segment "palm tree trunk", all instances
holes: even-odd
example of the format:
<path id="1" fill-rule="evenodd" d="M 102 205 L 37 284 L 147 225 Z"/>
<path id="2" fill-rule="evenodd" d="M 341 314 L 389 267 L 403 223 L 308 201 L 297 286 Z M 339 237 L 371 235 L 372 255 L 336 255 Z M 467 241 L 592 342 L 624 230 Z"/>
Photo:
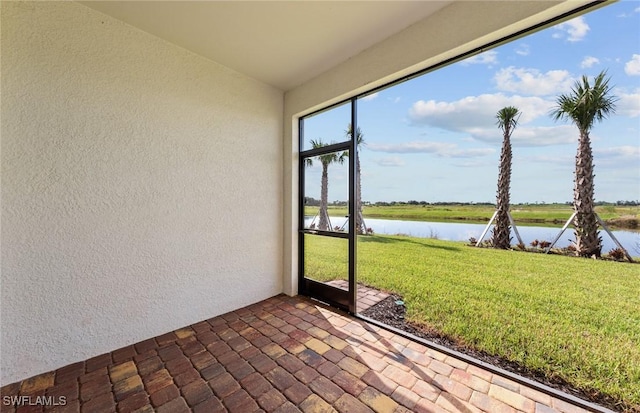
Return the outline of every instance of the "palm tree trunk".
<path id="1" fill-rule="evenodd" d="M 497 195 L 496 202 L 497 213 L 496 218 L 496 224 L 493 232 L 492 243 L 495 248 L 508 249 L 511 243 L 510 232 L 509 210 L 510 204 L 510 186 L 512 155 L 512 151 L 510 141 L 510 128 L 505 127 L 503 144 L 501 153 Z"/>
<path id="2" fill-rule="evenodd" d="M 321 189 L 321 193 L 319 221 L 319 230 L 330 230 L 329 226 L 328 213 L 328 164 L 324 163 L 322 165 Z"/>
<path id="3" fill-rule="evenodd" d="M 357 172 L 356 195 L 356 216 L 355 220 L 356 226 L 356 234 L 363 234 L 367 232 L 362 221 L 362 209 L 361 186 L 361 173 L 359 156 L 359 152 L 360 151 L 356 150 L 356 166 Z"/>
<path id="4" fill-rule="evenodd" d="M 594 179 L 592 157 L 592 149 L 590 143 L 590 138 L 588 132 L 581 131 L 576 159 L 576 163 L 574 187 L 574 209 L 576 213 L 574 220 L 576 255 L 586 257 L 594 256 L 601 257 L 601 237 L 599 237 L 598 225 L 594 207 Z"/>

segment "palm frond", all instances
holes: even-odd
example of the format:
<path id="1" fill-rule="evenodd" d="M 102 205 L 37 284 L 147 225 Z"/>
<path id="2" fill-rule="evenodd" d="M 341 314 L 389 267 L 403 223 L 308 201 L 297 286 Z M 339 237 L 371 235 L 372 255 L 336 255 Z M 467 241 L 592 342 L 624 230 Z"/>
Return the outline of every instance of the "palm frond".
<path id="1" fill-rule="evenodd" d="M 496 116 L 497 120 L 496 124 L 498 125 L 500 129 L 510 137 L 514 130 L 517 125 L 521 113 L 518 108 L 512 106 L 508 106 L 499 110 Z"/>
<path id="2" fill-rule="evenodd" d="M 356 129 L 356 141 L 358 146 L 365 144 L 364 137 L 364 136 L 359 126 Z M 352 139 L 353 131 L 352 125 L 353 124 L 349 123 L 347 129 L 346 131 L 345 129 L 345 135 L 348 139 Z"/>
<path id="3" fill-rule="evenodd" d="M 593 84 L 591 84 L 588 77 L 583 75 L 580 79 L 576 81 L 570 93 L 558 96 L 555 106 L 550 113 L 551 117 L 556 121 L 561 120 L 570 120 L 578 127 L 581 132 L 588 132 L 596 121 L 600 122 L 615 112 L 615 103 L 618 99 L 611 94 L 612 88 L 609 84 L 610 80 L 607 76 L 607 72 L 602 70 L 594 79 Z"/>

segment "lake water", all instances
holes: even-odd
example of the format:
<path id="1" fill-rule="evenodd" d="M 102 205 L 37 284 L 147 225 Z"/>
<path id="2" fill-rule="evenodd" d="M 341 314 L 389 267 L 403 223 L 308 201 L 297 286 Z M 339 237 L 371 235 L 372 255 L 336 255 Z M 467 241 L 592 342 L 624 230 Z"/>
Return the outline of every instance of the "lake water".
<path id="1" fill-rule="evenodd" d="M 467 241 L 472 237 L 478 240 L 487 224 L 478 224 L 451 222 L 432 222 L 397 220 L 373 219 L 364 218 L 366 226 L 372 228 L 376 234 L 384 234 L 393 235 L 400 234 L 424 238 L 436 238 L 444 240 L 461 241 Z M 554 227 L 524 226 L 517 225 L 517 229 L 524 243 L 528 246 L 535 239 L 551 242 L 558 234 L 562 226 Z M 632 256 L 639 256 L 640 252 L 636 250 L 640 247 L 640 232 L 616 230 L 611 232 Z M 602 252 L 606 253 L 612 249 L 617 248 L 610 236 L 602 229 L 600 233 L 603 244 Z M 554 247 L 567 247 L 573 238 L 573 229 L 570 225 Z M 332 225 L 349 227 L 345 223 L 346 217 L 330 217 Z M 310 225 L 313 217 L 305 217 L 305 226 Z M 512 229 L 512 243 L 517 244 L 517 238 Z M 485 236 L 484 241 L 491 238 L 491 228 Z"/>

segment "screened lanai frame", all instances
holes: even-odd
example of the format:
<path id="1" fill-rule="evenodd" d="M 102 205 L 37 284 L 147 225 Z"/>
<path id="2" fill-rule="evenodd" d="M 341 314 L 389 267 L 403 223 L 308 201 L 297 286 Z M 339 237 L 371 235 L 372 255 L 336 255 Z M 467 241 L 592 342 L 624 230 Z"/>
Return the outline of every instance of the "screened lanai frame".
<path id="1" fill-rule="evenodd" d="M 607 4 L 607 0 L 596 0 L 553 18 L 524 29 L 438 63 L 335 103 L 301 116 L 298 120 L 299 149 L 298 204 L 298 293 L 318 299 L 382 327 L 390 328 L 384 324 L 357 314 L 356 306 L 357 302 L 357 238 L 355 230 L 356 187 L 357 173 L 355 156 L 348 156 L 348 167 L 348 233 L 304 228 L 305 162 L 314 157 L 340 151 L 347 151 L 354 155 L 358 149 L 355 133 L 351 133 L 350 140 L 314 149 L 305 149 L 304 120 L 321 113 L 346 104 L 350 105 L 352 131 L 357 131 L 357 103 L 359 99 L 405 82 L 505 44 L 544 29 Z M 304 255 L 305 251 L 304 235 L 316 235 L 348 239 L 348 291 L 342 290 L 317 281 L 305 279 Z M 424 341 L 408 334 L 412 340 Z M 404 334 L 400 330 L 395 333 Z"/>
<path id="2" fill-rule="evenodd" d="M 348 228 L 347 232 L 330 231 L 306 228 L 304 226 L 305 187 L 306 179 L 305 167 L 308 160 L 320 156 L 337 152 L 347 152 L 355 155 L 357 148 L 357 143 L 353 133 L 350 138 L 345 141 L 307 150 L 301 150 L 299 154 L 299 226 L 298 247 L 299 279 L 299 294 L 321 299 L 326 302 L 351 313 L 356 314 L 356 255 L 355 210 L 356 188 L 355 183 L 357 174 L 355 156 L 348 156 Z M 305 235 L 320 236 L 348 239 L 348 289 L 345 290 L 331 286 L 321 282 L 305 278 Z M 353 130 L 357 130 L 357 98 L 352 98 L 308 115 L 299 119 L 299 147 L 304 149 L 304 119 L 347 103 L 350 103 L 350 120 Z"/>

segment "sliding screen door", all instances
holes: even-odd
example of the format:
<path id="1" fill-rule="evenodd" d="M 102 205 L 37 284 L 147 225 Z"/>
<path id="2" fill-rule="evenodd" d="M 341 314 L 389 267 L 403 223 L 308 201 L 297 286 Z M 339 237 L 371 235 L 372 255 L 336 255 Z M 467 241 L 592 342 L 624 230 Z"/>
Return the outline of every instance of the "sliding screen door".
<path id="1" fill-rule="evenodd" d="M 355 185 L 356 172 L 354 155 L 357 146 L 349 132 L 356 119 L 356 99 L 300 119 L 299 210 L 299 292 L 355 313 L 356 282 L 355 265 Z"/>

